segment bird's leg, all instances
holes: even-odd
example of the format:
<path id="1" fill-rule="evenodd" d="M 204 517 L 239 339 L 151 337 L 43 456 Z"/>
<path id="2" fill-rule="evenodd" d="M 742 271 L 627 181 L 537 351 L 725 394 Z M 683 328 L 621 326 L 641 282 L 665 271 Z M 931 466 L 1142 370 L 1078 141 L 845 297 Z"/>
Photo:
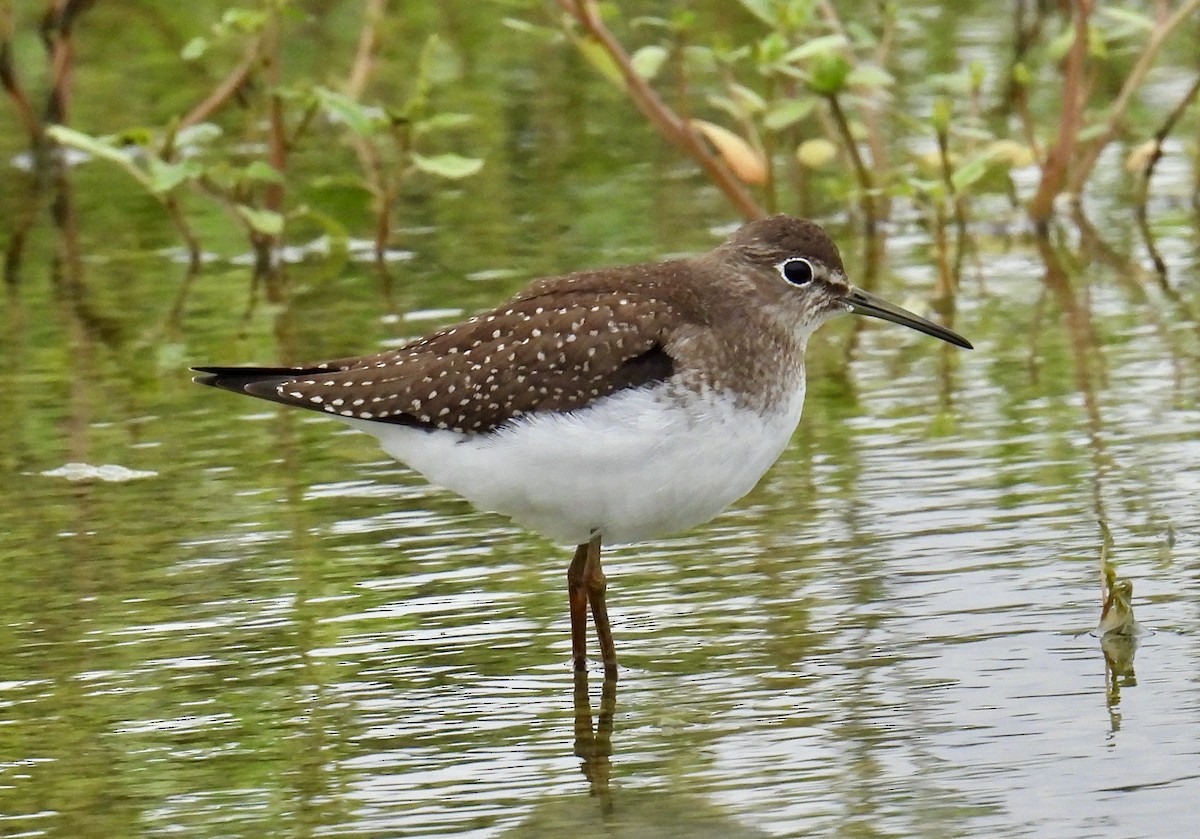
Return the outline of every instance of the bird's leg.
<path id="1" fill-rule="evenodd" d="M 610 625 L 605 598 L 606 580 L 601 564 L 601 537 L 597 533 L 586 546 L 586 555 L 584 575 L 584 581 L 604 665 L 606 681 L 617 677 L 617 666 L 615 646 Z"/>
<path id="2" fill-rule="evenodd" d="M 581 544 L 577 548 L 567 574 L 571 630 L 573 663 L 576 671 L 586 670 L 586 629 L 588 602 L 589 597 L 586 587 L 586 570 L 589 544 Z"/>

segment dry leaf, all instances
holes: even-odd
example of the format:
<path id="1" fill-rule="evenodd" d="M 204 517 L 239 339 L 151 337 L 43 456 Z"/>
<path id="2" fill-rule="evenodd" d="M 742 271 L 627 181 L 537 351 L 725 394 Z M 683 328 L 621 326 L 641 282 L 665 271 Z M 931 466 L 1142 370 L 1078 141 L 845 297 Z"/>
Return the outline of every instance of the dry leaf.
<path id="1" fill-rule="evenodd" d="M 737 177 L 745 183 L 757 185 L 765 184 L 767 178 L 767 166 L 762 154 L 756 150 L 743 138 L 731 131 L 721 126 L 702 120 L 693 119 L 689 122 L 693 128 L 701 133 Z"/>

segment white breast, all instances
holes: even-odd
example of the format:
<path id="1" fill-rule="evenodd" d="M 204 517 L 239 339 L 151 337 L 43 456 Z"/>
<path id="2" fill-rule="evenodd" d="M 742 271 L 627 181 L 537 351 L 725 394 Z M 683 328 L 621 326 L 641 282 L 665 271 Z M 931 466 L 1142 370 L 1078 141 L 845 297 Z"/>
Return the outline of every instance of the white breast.
<path id="1" fill-rule="evenodd" d="M 579 411 L 523 416 L 502 431 L 474 436 L 359 420 L 345 421 L 377 437 L 385 451 L 439 485 L 454 491 L 482 509 L 497 512 L 554 540 L 580 545 L 599 532 L 606 543 L 626 543 L 679 531 L 710 519 L 751 490 L 784 449 L 800 418 L 804 393 L 802 372 L 784 399 L 765 415 L 737 406 L 728 392 L 697 393 L 673 384 L 622 391 Z"/>

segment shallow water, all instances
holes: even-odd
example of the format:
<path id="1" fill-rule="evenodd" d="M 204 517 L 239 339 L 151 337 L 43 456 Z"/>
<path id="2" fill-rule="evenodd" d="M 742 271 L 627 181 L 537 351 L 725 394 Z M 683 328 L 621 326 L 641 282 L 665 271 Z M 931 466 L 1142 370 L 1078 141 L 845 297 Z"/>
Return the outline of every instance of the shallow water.
<path id="1" fill-rule="evenodd" d="M 5 570 L 0 604 L 0 832 L 10 836 L 229 835 L 502 836 L 523 835 L 710 836 L 895 835 L 1186 836 L 1200 789 L 1200 685 L 1196 680 L 1197 478 L 1196 324 L 1149 288 L 1135 295 L 1103 268 L 1088 272 L 1089 300 L 1068 317 L 1060 305 L 1083 294 L 1039 300 L 1044 268 L 1031 248 L 1013 244 L 964 288 L 955 327 L 977 343 L 967 354 L 888 324 L 838 322 L 814 339 L 806 414 L 792 446 L 755 491 L 726 515 L 687 534 L 610 552 L 610 606 L 624 670 L 612 696 L 573 683 L 563 587 L 568 553 L 431 487 L 380 454 L 369 440 L 320 417 L 283 412 L 189 385 L 177 363 L 131 381 L 140 351 L 106 348 L 47 287 L 29 282 L 10 298 L 10 330 L 0 387 L 13 407 L 1 508 Z M 1113 529 L 1118 573 L 1134 581 L 1134 608 L 1145 633 L 1135 658 L 1107 663 L 1098 638 L 1100 517 Z M 262 329 L 228 347 L 228 318 L 208 307 L 220 294 L 201 280 L 185 337 L 187 361 L 253 357 Z M 919 237 L 892 252 L 881 292 L 925 288 Z M 72 481 L 42 474 L 75 460 L 155 473 L 120 482 Z M 417 333 L 431 324 L 418 314 L 345 328 Z M 1174 281 L 1185 299 L 1197 298 L 1195 263 L 1180 259 Z M 323 302 L 301 301 L 283 319 L 311 325 Z M 48 350 L 67 335 L 69 353 Z"/>
<path id="2" fill-rule="evenodd" d="M 415 189 L 398 205 L 390 288 L 365 263 L 300 247 L 279 300 L 251 286 L 243 240 L 217 207 L 189 195 L 186 209 L 214 258 L 189 284 L 164 211 L 116 170 L 91 163 L 73 169 L 75 239 L 51 228 L 47 198 L 13 168 L 0 195 L 0 234 L 28 237 L 0 312 L 0 835 L 107 839 L 126 836 L 607 837 L 993 836 L 1190 837 L 1200 794 L 1200 599 L 1200 285 L 1194 212 L 1184 208 L 1194 176 L 1180 143 L 1162 160 L 1150 212 L 1170 276 L 1165 290 L 1148 271 L 1125 201 L 1121 159 L 1106 158 L 1086 198 L 1104 244 L 1062 219 L 1049 254 L 1024 237 L 1010 207 L 980 199 L 953 325 L 977 345 L 967 353 L 894 325 L 847 318 L 822 328 L 811 345 L 806 413 L 789 449 L 753 493 L 708 526 L 606 554 L 609 605 L 623 670 L 616 685 L 573 679 L 564 587 L 569 553 L 430 486 L 341 424 L 191 385 L 189 364 L 328 359 L 392 345 L 502 300 L 534 276 L 707 249 L 735 222 L 731 212 L 564 43 L 546 45 L 501 24 L 509 4 L 408 4 L 412 27 L 443 26 L 467 59 L 466 79 L 438 104 L 477 116 L 462 151 L 488 157 L 478 179 Z M 74 124 L 100 133 L 190 107 L 188 80 L 156 23 L 96 4 L 79 70 Z M 898 207 L 879 265 L 829 197 L 825 209 L 855 281 L 929 316 L 935 261 L 925 223 Z M 905 41 L 907 67 L 943 72 L 954 44 L 997 69 L 1009 8 L 939 3 L 929 32 Z M 294 206 L 310 201 L 358 235 L 371 226 L 362 196 L 314 177 L 356 165 L 348 148 L 298 152 Z M 1101 519 L 1113 531 L 1116 572 L 1133 583 L 1140 644 L 1099 641 Z M 289 53 L 289 67 L 323 66 L 356 32 L 337 16 L 305 22 L 314 54 Z M 1173 102 L 1194 73 L 1182 39 L 1175 71 L 1155 75 L 1157 94 Z M 923 114 L 928 90 L 897 88 L 896 110 Z M 403 90 L 410 55 L 397 55 L 379 71 Z M 21 131 L 6 122 L 0 159 L 22 151 Z M 119 34 L 135 26 L 157 51 L 131 51 Z M 303 246 L 304 221 L 289 226 L 289 243 Z M 110 66 L 145 89 L 113 85 Z M 1014 174 L 1024 194 L 1034 183 L 1028 169 Z M 179 33 L 209 26 L 184 16 Z M 709 11 L 737 23 L 728 3 Z"/>

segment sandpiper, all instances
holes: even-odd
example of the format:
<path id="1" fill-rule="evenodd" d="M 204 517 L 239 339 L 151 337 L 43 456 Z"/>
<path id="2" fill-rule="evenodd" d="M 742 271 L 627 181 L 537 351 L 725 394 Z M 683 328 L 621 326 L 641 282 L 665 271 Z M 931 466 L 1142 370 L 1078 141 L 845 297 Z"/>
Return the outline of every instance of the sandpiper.
<path id="1" fill-rule="evenodd" d="M 485 510 L 497 512 L 553 540 L 578 545 L 567 573 L 574 667 L 586 668 L 586 619 L 590 605 L 606 676 L 616 677 L 616 654 L 607 614 L 600 545 L 641 541 L 706 522 L 751 490 L 784 449 L 800 419 L 805 390 L 804 349 L 811 333 L 826 320 L 850 311 L 898 323 L 967 349 L 972 345 L 956 333 L 848 284 L 837 247 L 821 227 L 810 221 L 779 215 L 746 224 L 713 251 L 695 257 L 582 272 L 538 280 L 497 308 L 393 350 L 299 367 L 197 367 L 199 383 L 328 414 L 375 436 L 390 455 Z"/>

